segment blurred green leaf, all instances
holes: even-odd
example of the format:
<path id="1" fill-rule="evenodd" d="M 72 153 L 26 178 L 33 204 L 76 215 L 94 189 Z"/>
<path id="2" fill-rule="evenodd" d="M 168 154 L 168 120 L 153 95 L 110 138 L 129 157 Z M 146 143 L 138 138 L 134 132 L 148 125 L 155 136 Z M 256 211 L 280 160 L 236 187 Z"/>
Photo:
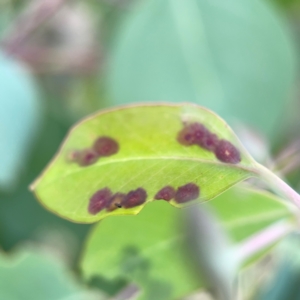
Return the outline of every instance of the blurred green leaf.
<path id="1" fill-rule="evenodd" d="M 10 2 L 8 1 L 1 1 L 0 4 L 0 37 L 1 39 L 6 32 L 4 31 L 6 31 L 9 24 L 12 21 L 13 17 L 13 8 Z"/>
<path id="2" fill-rule="evenodd" d="M 299 10 L 299 1 L 297 0 L 270 0 L 268 1 L 273 2 L 281 8 L 286 9 L 290 9 L 292 10 L 293 8 L 294 12 L 298 7 Z"/>
<path id="3" fill-rule="evenodd" d="M 299 287 L 300 273 L 300 254 L 299 256 L 300 245 L 299 236 L 295 235 L 283 241 L 276 250 L 277 255 L 273 258 L 277 261 L 276 262 L 272 270 L 272 275 L 266 285 L 260 287 L 261 289 L 255 299 L 260 300 L 296 300 L 300 299 L 300 291 Z"/>
<path id="4" fill-rule="evenodd" d="M 36 86 L 30 74 L 17 62 L 0 53 L 0 118 L 0 184 L 1 188 L 6 189 L 13 188 L 21 170 L 24 166 L 31 147 L 40 125 L 41 121 L 40 115 L 41 106 L 37 94 Z"/>
<path id="5" fill-rule="evenodd" d="M 77 243 L 76 247 L 72 244 L 69 249 L 71 255 L 73 255 L 72 260 L 77 256 L 79 249 L 79 245 L 84 239 L 89 227 L 71 223 L 58 217 L 44 209 L 35 199 L 33 195 L 29 192 L 28 186 L 45 165 L 52 157 L 67 131 L 69 124 L 60 123 L 54 118 L 48 114 L 44 116 L 44 122 L 37 139 L 33 145 L 31 152 L 26 163 L 26 167 L 21 177 L 20 182 L 16 188 L 9 193 L 0 192 L 0 244 L 3 249 L 9 250 L 22 241 L 29 240 L 40 240 L 40 236 L 46 232 L 53 231 L 67 232 L 71 234 Z"/>
<path id="6" fill-rule="evenodd" d="M 65 299 L 72 300 L 94 300 L 105 299 L 101 295 L 94 292 L 89 292 L 74 279 L 72 275 L 62 263 L 55 259 L 33 250 L 23 249 L 24 250 L 19 250 L 11 256 L 0 253 L 0 299 L 13 300 L 61 300 Z"/>
<path id="7" fill-rule="evenodd" d="M 155 194 L 167 184 L 177 188 L 191 182 L 199 186 L 201 190 L 198 198 L 203 202 L 211 199 L 241 180 L 255 175 L 256 169 L 255 163 L 223 120 L 211 112 L 201 107 L 189 104 L 175 105 L 142 105 L 111 110 L 102 112 L 85 120 L 77 125 L 70 133 L 60 151 L 42 175 L 32 184 L 32 189 L 40 200 L 48 209 L 61 216 L 76 222 L 94 222 L 108 215 L 125 214 L 137 214 L 147 202 L 153 201 Z M 177 142 L 177 136 L 183 127 L 183 122 L 197 122 L 203 124 L 220 139 L 228 140 L 240 150 L 241 160 L 238 164 L 223 163 L 218 160 L 213 153 L 196 145 L 187 147 Z M 88 208 L 90 200 L 95 192 L 107 187 L 114 193 L 127 193 L 140 187 L 145 189 L 148 195 L 146 203 L 130 208 L 119 208 L 111 212 L 103 210 L 96 214 L 89 213 Z M 108 157 L 102 157 L 91 165 L 83 166 L 75 162 L 70 162 L 69 158 L 80 151 L 92 148 L 95 141 L 102 136 L 112 137 L 118 142 L 120 149 L 116 154 Z M 171 199 L 170 204 L 180 207 L 184 206 Z"/>
<path id="8" fill-rule="evenodd" d="M 177 299 L 200 288 L 203 284 L 195 269 L 195 264 L 191 258 L 179 221 L 182 211 L 176 209 L 164 202 L 155 202 L 148 205 L 141 213 L 134 217 L 122 216 L 106 219 L 96 225 L 89 238 L 82 257 L 81 266 L 84 276 L 88 281 L 94 277 L 99 276 L 107 280 L 114 280 L 121 277 L 131 280 L 137 283 L 143 288 L 144 294 L 141 299 Z M 289 218 L 291 214 L 287 207 L 271 194 L 239 187 L 234 187 L 203 206 L 214 210 L 230 236 L 236 243 L 280 219 Z"/>
<path id="9" fill-rule="evenodd" d="M 201 281 L 198 280 L 196 272 L 192 272 L 183 248 L 182 241 L 183 237 L 177 222 L 177 218 L 180 210 L 176 209 L 164 202 L 156 202 L 148 205 L 141 213 L 134 217 L 122 216 L 111 218 L 107 218 L 97 225 L 92 232 L 86 246 L 81 265 L 84 277 L 88 279 L 98 275 L 103 277 L 107 280 L 114 280 L 121 277 L 131 280 L 142 286 L 146 295 L 144 299 L 173 299 L 198 289 L 201 285 Z"/>
<path id="10" fill-rule="evenodd" d="M 115 104 L 128 103 L 140 101 L 191 101 L 206 106 L 222 116 L 229 122 L 239 119 L 271 137 L 277 137 L 277 123 L 289 97 L 294 77 L 295 58 L 289 35 L 281 19 L 266 1 L 254 0 L 231 0 L 227 1 L 219 0 L 150 0 L 140 2 L 121 26 L 112 50 L 112 55 L 109 70 L 108 90 Z"/>

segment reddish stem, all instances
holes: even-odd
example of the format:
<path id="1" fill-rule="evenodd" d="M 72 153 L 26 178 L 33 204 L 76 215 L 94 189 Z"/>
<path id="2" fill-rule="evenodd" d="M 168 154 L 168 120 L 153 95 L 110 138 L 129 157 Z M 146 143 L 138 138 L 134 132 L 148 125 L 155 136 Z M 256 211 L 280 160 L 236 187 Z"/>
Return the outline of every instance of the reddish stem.
<path id="1" fill-rule="evenodd" d="M 246 260 L 253 255 L 261 251 L 275 243 L 295 229 L 295 227 L 292 223 L 285 221 L 281 221 L 274 224 L 248 238 L 241 243 L 237 247 L 238 255 L 241 261 L 242 262 Z"/>

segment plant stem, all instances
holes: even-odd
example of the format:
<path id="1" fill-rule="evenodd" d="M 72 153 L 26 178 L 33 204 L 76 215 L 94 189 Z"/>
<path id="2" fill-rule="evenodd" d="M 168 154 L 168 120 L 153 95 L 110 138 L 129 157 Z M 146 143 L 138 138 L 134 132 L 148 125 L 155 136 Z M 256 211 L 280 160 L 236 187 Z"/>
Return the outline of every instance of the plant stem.
<path id="1" fill-rule="evenodd" d="M 295 204 L 299 209 L 300 207 L 300 195 L 294 190 L 286 183 L 274 173 L 262 165 L 258 164 L 258 168 L 260 177 L 270 184 L 270 186 L 274 191 L 287 200 L 289 200 Z"/>
<path id="2" fill-rule="evenodd" d="M 246 260 L 253 255 L 273 244 L 288 234 L 295 229 L 295 225 L 290 222 L 286 221 L 280 221 L 253 235 L 242 242 L 237 246 L 237 251 L 240 261 L 242 262 Z"/>

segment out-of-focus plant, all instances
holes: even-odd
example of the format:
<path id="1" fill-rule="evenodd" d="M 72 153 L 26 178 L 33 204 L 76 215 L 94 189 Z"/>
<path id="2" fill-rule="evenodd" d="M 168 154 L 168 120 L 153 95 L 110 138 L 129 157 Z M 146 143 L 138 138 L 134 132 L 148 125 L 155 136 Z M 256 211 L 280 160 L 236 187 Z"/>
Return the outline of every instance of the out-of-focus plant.
<path id="1" fill-rule="evenodd" d="M 0 186 L 4 189 L 12 189 L 16 184 L 17 179 L 19 179 L 21 170 L 24 166 L 27 156 L 36 136 L 41 123 L 41 118 L 39 112 L 41 108 L 38 98 L 36 86 L 31 76 L 24 66 L 8 57 L 6 54 L 0 53 L 0 79 L 3 83 L 0 88 L 1 109 L 0 110 L 0 138 L 2 142 L 0 144 Z"/>
<path id="2" fill-rule="evenodd" d="M 34 71 L 40 73 L 76 73 L 91 72 L 96 66 L 96 57 L 99 52 L 96 42 L 93 23 L 88 12 L 86 12 L 84 5 L 71 3 L 64 0 L 58 0 L 54 1 L 32 1 L 30 6 L 18 18 L 7 31 L 2 43 L 6 52 L 29 64 Z"/>
<path id="3" fill-rule="evenodd" d="M 120 104 L 141 101 L 170 101 L 174 102 L 191 101 L 212 109 L 231 123 L 236 119 L 241 120 L 271 138 L 276 138 L 278 130 L 277 124 L 284 108 L 288 105 L 294 77 L 295 65 L 294 50 L 284 23 L 272 8 L 264 1 L 242 1 L 233 0 L 225 2 L 221 0 L 207 1 L 200 0 L 180 1 L 149 0 L 138 2 L 131 14 L 127 17 L 114 42 L 108 75 L 108 90 L 114 104 Z M 264 114 L 268 111 L 268 117 Z"/>
<path id="4" fill-rule="evenodd" d="M 0 253 L 0 298 L 10 300 L 16 299 L 47 300 L 67 299 L 74 300 L 84 299 L 89 300 L 100 300 L 106 298 L 98 292 L 94 291 L 92 292 L 87 290 L 82 286 L 69 274 L 69 270 L 59 260 L 40 250 L 28 246 L 13 253 L 11 257 L 4 253 Z"/>
<path id="5" fill-rule="evenodd" d="M 78 265 L 84 282 L 101 290 L 100 294 L 88 291 L 70 279 L 65 270 L 38 250 L 31 252 L 21 250 L 10 256 L 0 255 L 0 269 L 1 283 L 0 298 L 13 299 L 55 299 L 62 297 L 73 299 L 163 299 L 220 299 L 288 299 L 293 289 L 292 283 L 279 285 L 280 277 L 258 279 L 260 271 L 287 274 L 287 278 L 297 278 L 298 267 L 284 261 L 277 269 L 278 256 L 272 254 L 273 246 L 291 232 L 298 231 L 299 195 L 290 187 L 299 185 L 299 150 L 296 105 L 292 101 L 296 64 L 296 50 L 280 13 L 271 6 L 275 3 L 290 15 L 296 36 L 298 7 L 296 1 L 220 0 L 94 0 L 86 1 L 64 0 L 5 0 L 0 3 L 0 79 L 0 247 L 7 250 L 25 240 L 36 240 L 45 248 L 51 244 L 51 253 L 65 249 L 63 257 L 71 266 Z M 209 111 L 193 104 L 140 105 L 101 112 L 72 129 L 61 149 L 40 178 L 31 187 L 52 215 L 35 202 L 27 187 L 50 159 L 71 124 L 86 114 L 114 104 L 161 100 L 171 102 L 189 101 L 212 108 L 227 121 L 238 135 L 240 142 L 225 122 Z M 92 223 L 100 220 L 82 246 L 89 225 L 72 224 L 62 218 L 81 223 Z M 33 281 L 26 281 L 23 274 L 29 272 Z M 262 264 L 271 254 L 271 266 Z M 38 295 L 33 288 L 39 284 L 43 286 Z M 287 176 L 288 185 L 278 177 Z M 280 153 L 273 159 L 275 146 Z M 289 117 L 287 110 L 293 111 L 295 117 Z M 249 286 L 240 284 L 241 277 Z M 284 247 L 283 254 L 292 253 Z"/>

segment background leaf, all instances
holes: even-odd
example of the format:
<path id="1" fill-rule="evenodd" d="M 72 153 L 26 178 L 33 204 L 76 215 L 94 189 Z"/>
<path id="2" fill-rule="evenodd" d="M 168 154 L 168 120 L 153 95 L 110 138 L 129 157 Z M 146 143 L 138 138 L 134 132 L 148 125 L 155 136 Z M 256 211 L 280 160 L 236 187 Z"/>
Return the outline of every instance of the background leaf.
<path id="1" fill-rule="evenodd" d="M 41 122 L 40 115 L 41 104 L 38 102 L 36 86 L 30 74 L 17 62 L 0 53 L 0 97 L 1 101 L 0 118 L 0 187 L 7 189 L 11 189 L 15 183 L 21 170 L 25 164 L 27 156 L 36 135 Z"/>
<path id="2" fill-rule="evenodd" d="M 190 260 L 190 251 L 185 243 L 184 234 L 181 223 L 181 210 L 176 209 L 164 202 L 155 202 L 148 205 L 139 215 L 132 217 L 122 216 L 106 219 L 96 225 L 90 236 L 83 254 L 81 265 L 84 277 L 88 280 L 94 277 L 99 276 L 107 280 L 113 280 L 117 278 L 126 278 L 139 284 L 144 289 L 144 299 L 177 299 L 203 286 L 198 274 L 195 269 L 195 263 Z M 255 233 L 280 219 L 289 218 L 291 215 L 287 207 L 271 194 L 239 187 L 234 187 L 211 201 L 202 205 L 216 213 L 222 224 L 234 242 L 238 242 Z M 153 293 L 157 292 L 153 298 Z"/>
<path id="3" fill-rule="evenodd" d="M 236 119 L 241 120 L 271 137 L 277 137 L 277 123 L 287 102 L 293 82 L 295 59 L 291 42 L 281 19 L 266 1 L 254 0 L 232 0 L 228 1 L 216 0 L 211 1 L 197 0 L 184 1 L 176 0 L 152 0 L 139 3 L 121 26 L 112 48 L 113 53 L 108 70 L 108 91 L 115 104 L 128 103 L 140 101 L 171 101 L 175 102 L 190 101 L 206 106 L 222 116 L 230 123 Z M 268 117 L 264 114 L 268 111 Z"/>
<path id="4" fill-rule="evenodd" d="M 35 199 L 33 194 L 29 191 L 28 186 L 35 177 L 42 169 L 52 157 L 68 129 L 70 125 L 59 122 L 45 111 L 44 122 L 40 129 L 39 135 L 35 143 L 34 142 L 26 163 L 26 167 L 22 173 L 19 183 L 16 189 L 9 193 L 0 192 L 0 244 L 2 248 L 7 251 L 13 248 L 19 243 L 29 240 L 40 241 L 41 238 L 45 238 L 45 232 L 67 232 L 72 235 L 76 242 L 76 246 L 73 244 L 69 249 L 73 259 L 77 258 L 81 243 L 84 241 L 86 233 L 89 229 L 88 225 L 73 224 L 51 213 L 43 208 Z"/>
<path id="5" fill-rule="evenodd" d="M 164 186 L 171 185 L 176 188 L 191 182 L 200 186 L 200 201 L 209 200 L 243 179 L 255 175 L 255 167 L 254 163 L 227 125 L 213 113 L 203 108 L 188 104 L 181 105 L 142 105 L 134 107 L 129 107 L 108 111 L 95 115 L 81 123 L 73 129 L 56 157 L 44 173 L 31 187 L 37 196 L 48 209 L 68 219 L 79 222 L 93 222 L 100 219 L 109 214 L 134 214 L 140 211 L 144 204 L 128 209 L 120 208 L 108 213 L 105 209 L 95 215 L 89 214 L 88 209 L 90 199 L 95 192 L 106 187 L 110 188 L 114 192 L 127 193 L 140 187 L 145 189 L 148 196 L 147 201 L 152 201 L 156 193 Z M 241 154 L 241 163 L 235 164 L 221 163 L 212 152 L 195 145 L 187 147 L 177 141 L 178 132 L 183 128 L 182 120 L 202 123 L 220 138 L 228 140 L 238 148 Z M 90 148 L 99 136 L 110 136 L 119 143 L 120 151 L 110 157 L 102 157 L 93 164 L 83 167 L 76 163 L 68 161 L 68 157 L 75 151 Z M 182 206 L 171 199 L 172 204 Z"/>
<path id="6" fill-rule="evenodd" d="M 91 300 L 96 300 L 105 299 L 99 294 L 94 292 L 90 292 L 78 284 L 66 267 L 57 260 L 36 250 L 22 249 L 14 253 L 11 257 L 0 252 L 0 299 L 19 300 L 19 299 L 28 300 L 61 300 L 65 299 L 72 300 L 78 300 L 82 299 Z"/>

